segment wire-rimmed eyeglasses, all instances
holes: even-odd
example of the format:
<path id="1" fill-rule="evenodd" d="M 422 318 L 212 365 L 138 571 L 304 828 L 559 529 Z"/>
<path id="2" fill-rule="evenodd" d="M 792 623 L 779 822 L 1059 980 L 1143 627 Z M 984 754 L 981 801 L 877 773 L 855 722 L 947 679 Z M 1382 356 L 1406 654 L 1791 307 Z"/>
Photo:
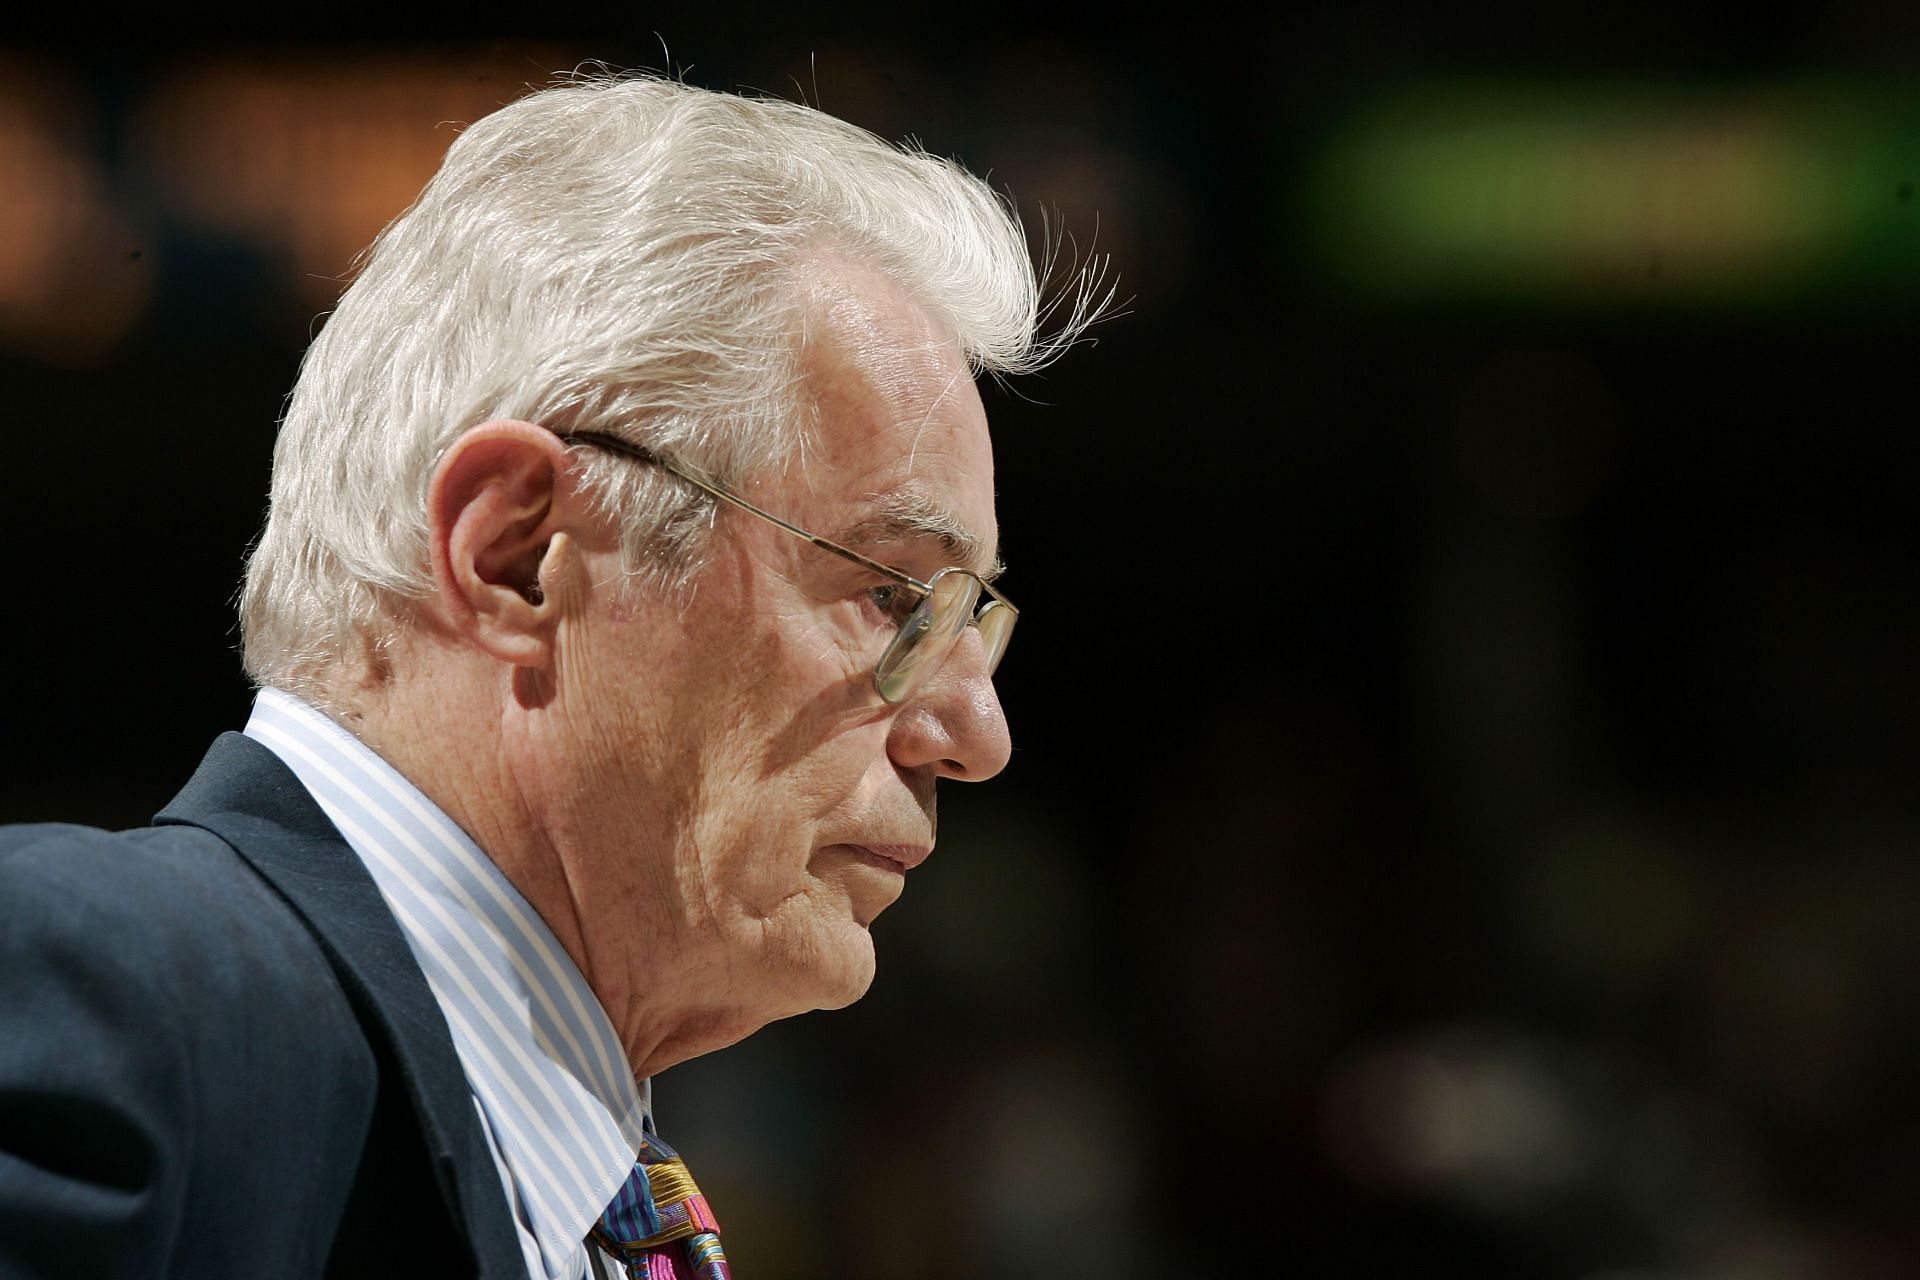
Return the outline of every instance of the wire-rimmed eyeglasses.
<path id="1" fill-rule="evenodd" d="M 560 439 L 596 447 L 625 458 L 656 466 L 698 489 L 889 580 L 901 590 L 888 597 L 887 612 L 899 629 L 874 668 L 873 681 L 883 701 L 896 706 L 911 697 L 944 660 L 969 624 L 977 628 L 983 642 L 988 675 L 997 669 L 1020 611 L 977 573 L 958 567 L 943 568 L 924 581 L 797 526 L 632 441 L 605 432 L 578 430 L 558 433 Z M 982 593 L 991 598 L 980 604 Z"/>

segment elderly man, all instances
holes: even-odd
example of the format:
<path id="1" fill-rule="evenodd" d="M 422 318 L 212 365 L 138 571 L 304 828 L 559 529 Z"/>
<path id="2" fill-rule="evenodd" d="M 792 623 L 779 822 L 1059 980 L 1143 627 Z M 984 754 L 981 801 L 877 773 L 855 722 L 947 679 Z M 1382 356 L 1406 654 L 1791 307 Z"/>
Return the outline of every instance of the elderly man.
<path id="1" fill-rule="evenodd" d="M 857 1000 L 874 973 L 869 926 L 934 847 L 936 782 L 991 778 L 1008 761 L 1009 734 L 991 681 L 1017 614 L 998 590 L 991 451 L 973 372 L 1032 369 L 1070 340 L 1089 310 L 1081 288 L 1062 332 L 1040 342 L 1037 277 L 1017 225 L 978 179 L 810 110 L 650 80 L 600 80 L 534 94 L 469 128 L 417 203 L 382 235 L 306 359 L 276 447 L 270 518 L 249 565 L 243 604 L 246 664 L 262 689 L 244 735 L 226 734 L 152 829 L 114 834 L 52 825 L 0 836 L 0 1275 L 714 1277 L 728 1274 L 711 1209 L 651 1119 L 648 1077 L 786 1016 Z"/>

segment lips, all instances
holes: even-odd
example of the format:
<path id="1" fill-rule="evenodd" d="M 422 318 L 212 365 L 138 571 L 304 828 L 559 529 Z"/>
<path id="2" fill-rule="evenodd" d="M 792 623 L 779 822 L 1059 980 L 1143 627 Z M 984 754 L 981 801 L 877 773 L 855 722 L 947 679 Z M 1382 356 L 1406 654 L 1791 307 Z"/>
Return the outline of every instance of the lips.
<path id="1" fill-rule="evenodd" d="M 916 867 L 931 855 L 932 845 L 910 844 L 883 844 L 849 843 L 844 846 L 857 852 L 885 868 L 895 869 L 903 873 Z"/>

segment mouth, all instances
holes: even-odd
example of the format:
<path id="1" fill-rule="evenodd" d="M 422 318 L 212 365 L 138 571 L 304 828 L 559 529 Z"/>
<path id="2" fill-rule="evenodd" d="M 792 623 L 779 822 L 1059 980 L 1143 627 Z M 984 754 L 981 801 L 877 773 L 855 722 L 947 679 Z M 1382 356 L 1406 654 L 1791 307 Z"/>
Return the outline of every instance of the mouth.
<path id="1" fill-rule="evenodd" d="M 881 870 L 890 871 L 903 875 L 926 860 L 932 851 L 931 845 L 885 844 L 848 844 L 841 846 L 851 851 L 863 861 Z"/>

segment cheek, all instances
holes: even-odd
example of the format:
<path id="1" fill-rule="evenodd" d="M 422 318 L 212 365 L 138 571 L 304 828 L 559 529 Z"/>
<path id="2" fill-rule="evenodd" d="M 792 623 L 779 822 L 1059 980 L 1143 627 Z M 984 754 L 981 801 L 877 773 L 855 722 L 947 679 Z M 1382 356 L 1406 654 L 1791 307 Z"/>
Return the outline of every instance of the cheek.
<path id="1" fill-rule="evenodd" d="M 823 880 L 838 880 L 838 862 L 820 852 L 826 845 L 857 839 L 866 829 L 870 815 L 886 812 L 885 787 L 899 785 L 886 758 L 884 725 L 863 724 L 844 729 L 811 749 L 788 757 L 765 751 L 708 775 L 717 782 L 696 839 L 710 888 L 739 905 L 749 917 L 762 918 L 789 897 L 816 892 Z"/>
<path id="2" fill-rule="evenodd" d="M 648 824 L 670 851 L 683 898 L 694 916 L 764 919 L 785 898 L 810 892 L 813 853 L 820 843 L 853 838 L 851 821 L 892 772 L 886 754 L 887 709 L 849 659 L 851 646 L 839 611 L 793 600 L 793 588 L 768 571 L 750 574 L 729 563 L 713 582 L 704 576 L 687 608 L 668 616 L 659 602 L 642 602 L 613 634 L 628 643 L 597 654 L 593 675 L 630 694 L 589 710 L 604 738 L 604 757 L 617 776 L 607 780 L 653 819 Z"/>

